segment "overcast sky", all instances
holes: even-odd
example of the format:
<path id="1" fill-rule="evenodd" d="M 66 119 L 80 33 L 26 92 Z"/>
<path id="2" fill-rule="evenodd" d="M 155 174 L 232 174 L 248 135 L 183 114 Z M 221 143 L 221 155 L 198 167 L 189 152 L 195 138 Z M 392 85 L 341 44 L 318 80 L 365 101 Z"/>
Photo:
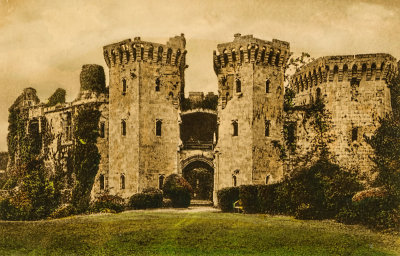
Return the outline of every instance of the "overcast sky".
<path id="1" fill-rule="evenodd" d="M 250 0 L 238 1 L 233 0 L 189 1 L 159 1 L 145 0 L 137 1 L 81 0 L 0 0 L 0 83 L 1 87 L 0 102 L 0 151 L 8 150 L 6 144 L 8 108 L 25 87 L 34 87 L 43 102 L 59 87 L 66 89 L 68 100 L 74 100 L 79 90 L 79 73 L 82 65 L 86 63 L 97 63 L 106 67 L 102 53 L 102 46 L 125 39 L 141 36 L 143 40 L 164 43 L 170 37 L 184 33 L 187 41 L 187 62 L 189 67 L 186 71 L 186 91 L 217 91 L 217 83 L 212 64 L 212 51 L 216 48 L 216 44 L 232 41 L 234 33 L 251 34 L 258 38 L 269 40 L 274 38 L 290 42 L 292 52 L 298 53 L 305 51 L 314 56 L 384 52 L 392 54 L 395 58 L 400 58 L 400 5 L 395 1 L 357 1 L 353 0 L 319 1 Z"/>

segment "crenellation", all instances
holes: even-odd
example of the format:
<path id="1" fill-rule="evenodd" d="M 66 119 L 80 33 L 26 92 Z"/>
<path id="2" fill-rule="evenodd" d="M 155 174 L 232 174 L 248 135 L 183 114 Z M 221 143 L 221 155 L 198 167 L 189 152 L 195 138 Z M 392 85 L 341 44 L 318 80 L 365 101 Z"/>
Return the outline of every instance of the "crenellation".
<path id="1" fill-rule="evenodd" d="M 272 42 L 262 40 L 255 38 L 251 35 L 243 36 L 236 34 L 235 35 L 234 41 L 230 43 L 219 44 L 217 47 L 218 51 L 214 51 L 214 69 L 218 70 L 220 67 L 240 65 L 244 63 L 254 63 L 258 65 L 270 65 L 281 69 L 286 62 L 288 55 L 289 44 L 285 42 L 274 39 Z M 236 57 L 238 53 L 239 58 Z M 235 58 L 232 57 L 234 54 Z M 268 58 L 264 57 L 268 56 Z"/>
<path id="2" fill-rule="evenodd" d="M 40 101 L 34 88 L 26 88 L 12 107 L 21 108 L 27 133 L 39 126 L 39 132 L 48 131 L 55 136 L 42 154 L 47 155 L 46 168 L 54 173 L 56 161 L 61 160 L 62 168 L 67 169 L 66 157 L 73 151 L 75 140 L 71 136 L 78 109 L 87 106 L 96 106 L 100 111 L 98 147 L 102 157 L 92 190 L 92 198 L 106 192 L 126 198 L 149 187 L 160 188 L 166 176 L 175 172 L 184 176 L 198 169 L 213 176 L 214 183 L 209 194 L 214 194 L 214 203 L 217 190 L 229 186 L 272 183 L 279 181 L 294 168 L 313 163 L 315 159 L 308 156 L 318 138 L 308 111 L 313 104 L 322 101 L 331 120 L 331 126 L 325 134 L 330 138 L 328 146 L 337 163 L 347 168 L 355 167 L 370 175 L 372 149 L 363 137 L 372 135 L 379 125 L 378 120 L 391 111 L 390 89 L 387 85 L 396 74 L 398 63 L 391 55 L 382 53 L 321 57 L 304 66 L 291 77 L 289 84 L 296 92 L 293 100 L 295 107 L 287 111 L 284 108 L 284 79 L 286 64 L 290 54 L 290 44 L 276 39 L 268 41 L 255 38 L 251 35 L 242 35 L 237 33 L 232 42 L 219 44 L 213 54 L 213 63 L 218 82 L 218 98 L 202 93 L 189 93 L 189 106 L 193 101 L 199 106 L 209 104 L 218 109 L 189 109 L 184 98 L 186 59 L 186 41 L 183 34 L 171 38 L 164 44 L 143 41 L 139 36 L 104 46 L 103 53 L 109 72 L 109 87 L 105 88 L 104 69 L 98 65 L 84 65 L 80 76 L 81 84 L 80 93 L 74 101 L 48 106 Z M 286 159 L 281 156 L 285 143 L 283 132 L 286 124 L 294 126 L 296 149 Z"/>

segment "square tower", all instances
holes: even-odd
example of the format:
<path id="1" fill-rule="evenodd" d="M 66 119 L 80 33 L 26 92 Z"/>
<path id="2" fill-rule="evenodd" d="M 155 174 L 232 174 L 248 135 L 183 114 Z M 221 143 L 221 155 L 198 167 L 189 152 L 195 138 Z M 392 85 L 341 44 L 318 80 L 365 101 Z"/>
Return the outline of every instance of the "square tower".
<path id="1" fill-rule="evenodd" d="M 218 79 L 219 102 L 218 107 L 219 136 L 216 148 L 215 164 L 216 168 L 215 177 L 215 191 L 225 187 L 247 184 L 263 184 L 273 182 L 281 179 L 283 172 L 279 146 L 282 142 L 284 79 L 285 64 L 289 55 L 289 43 L 275 39 L 271 42 L 258 39 L 250 35 L 243 36 L 236 34 L 233 42 L 217 45 L 218 53 L 214 52 L 214 69 Z"/>
<path id="2" fill-rule="evenodd" d="M 143 41 L 138 37 L 113 44 L 104 47 L 104 55 L 109 71 L 110 82 L 109 87 L 109 110 L 110 116 L 109 123 L 110 167 L 109 176 L 105 187 L 112 193 L 128 197 L 149 187 L 158 188 L 164 176 L 177 172 L 177 151 L 179 143 L 179 105 L 184 93 L 184 71 L 186 67 L 185 60 L 185 39 L 183 34 L 170 39 L 166 44 L 160 44 Z"/>

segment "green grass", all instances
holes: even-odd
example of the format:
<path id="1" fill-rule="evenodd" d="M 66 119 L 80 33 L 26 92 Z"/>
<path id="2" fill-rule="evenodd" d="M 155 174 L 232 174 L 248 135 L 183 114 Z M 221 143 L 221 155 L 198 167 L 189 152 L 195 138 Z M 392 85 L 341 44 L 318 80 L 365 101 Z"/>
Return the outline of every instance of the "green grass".
<path id="1" fill-rule="evenodd" d="M 398 236 L 373 232 L 367 229 L 356 226 L 348 226 L 329 221 L 299 221 L 290 217 L 278 216 L 232 214 L 213 212 L 145 211 L 131 211 L 118 214 L 109 214 L 71 217 L 63 219 L 32 222 L 0 222 L 0 255 L 320 255 L 400 255 L 400 240 Z"/>

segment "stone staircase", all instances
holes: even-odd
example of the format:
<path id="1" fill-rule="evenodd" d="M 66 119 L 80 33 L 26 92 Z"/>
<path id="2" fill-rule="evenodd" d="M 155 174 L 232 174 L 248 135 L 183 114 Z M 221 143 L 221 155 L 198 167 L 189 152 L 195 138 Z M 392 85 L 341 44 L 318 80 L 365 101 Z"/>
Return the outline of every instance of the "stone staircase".
<path id="1" fill-rule="evenodd" d="M 191 200 L 190 207 L 211 207 L 213 206 L 213 202 L 209 200 Z"/>

